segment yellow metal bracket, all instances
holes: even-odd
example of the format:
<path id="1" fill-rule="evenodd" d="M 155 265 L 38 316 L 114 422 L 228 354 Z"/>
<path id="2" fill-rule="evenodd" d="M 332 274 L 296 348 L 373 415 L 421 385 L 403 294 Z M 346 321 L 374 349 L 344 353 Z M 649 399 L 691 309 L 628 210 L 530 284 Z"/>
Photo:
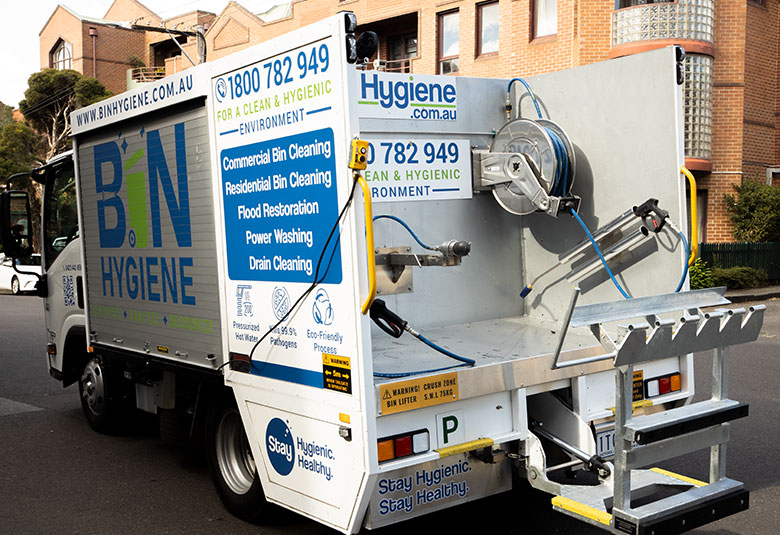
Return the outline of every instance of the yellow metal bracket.
<path id="1" fill-rule="evenodd" d="M 697 205 L 697 192 L 695 179 L 692 173 L 685 167 L 681 166 L 681 171 L 688 179 L 690 191 L 690 208 L 691 230 L 690 242 L 691 252 L 688 262 L 689 266 L 693 266 L 698 254 L 698 228 Z"/>
<path id="2" fill-rule="evenodd" d="M 632 403 L 632 412 L 638 409 L 653 406 L 653 400 L 642 400 L 636 401 Z M 615 412 L 615 406 L 609 407 L 605 410 L 608 410 L 614 414 Z"/>
<path id="3" fill-rule="evenodd" d="M 366 231 L 366 242 L 368 274 L 369 294 L 366 300 L 361 307 L 362 314 L 367 314 L 376 297 L 376 274 L 374 237 L 371 192 L 369 187 L 364 177 L 360 174 L 360 170 L 365 170 L 367 166 L 367 156 L 369 148 L 369 142 L 356 138 L 352 140 L 349 166 L 353 171 L 353 177 L 359 184 L 362 190 L 364 199 L 364 207 Z"/>
<path id="4" fill-rule="evenodd" d="M 490 438 L 483 438 L 451 446 L 434 450 L 441 456 L 439 457 L 442 458 L 479 449 L 493 446 L 494 440 Z"/>

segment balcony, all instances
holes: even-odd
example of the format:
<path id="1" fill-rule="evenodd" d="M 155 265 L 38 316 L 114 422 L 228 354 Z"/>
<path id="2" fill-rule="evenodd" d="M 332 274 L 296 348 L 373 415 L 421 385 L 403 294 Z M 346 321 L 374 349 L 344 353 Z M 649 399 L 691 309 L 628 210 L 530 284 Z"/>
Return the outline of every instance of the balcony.
<path id="1" fill-rule="evenodd" d="M 712 44 L 714 28 L 714 0 L 679 0 L 675 2 L 652 3 L 624 8 L 614 11 L 612 17 L 612 46 L 615 47 L 629 43 L 652 40 L 686 40 L 701 41 Z"/>
<path id="2" fill-rule="evenodd" d="M 686 164 L 689 168 L 704 171 L 711 171 L 712 133 L 712 124 L 714 0 L 678 0 L 674 3 L 654 0 L 623 0 L 623 4 L 636 4 L 614 11 L 612 15 L 612 47 L 609 57 L 618 57 L 673 44 L 681 45 L 688 52 L 684 64 L 684 132 Z"/>
<path id="3" fill-rule="evenodd" d="M 400 73 L 412 73 L 414 61 L 418 56 L 418 13 L 408 13 L 368 23 L 358 27 L 358 33 L 362 31 L 375 31 L 378 37 L 379 44 L 376 55 L 363 68 Z"/>
<path id="4" fill-rule="evenodd" d="M 152 82 L 160 79 L 166 76 L 166 67 L 138 67 L 127 70 L 127 90 L 133 89 L 142 84 Z"/>
<path id="5" fill-rule="evenodd" d="M 362 66 L 359 66 L 364 70 L 374 70 L 387 72 L 404 73 L 412 73 L 412 62 L 411 60 L 416 58 L 404 58 L 406 59 L 394 60 L 381 60 L 377 59 Z"/>

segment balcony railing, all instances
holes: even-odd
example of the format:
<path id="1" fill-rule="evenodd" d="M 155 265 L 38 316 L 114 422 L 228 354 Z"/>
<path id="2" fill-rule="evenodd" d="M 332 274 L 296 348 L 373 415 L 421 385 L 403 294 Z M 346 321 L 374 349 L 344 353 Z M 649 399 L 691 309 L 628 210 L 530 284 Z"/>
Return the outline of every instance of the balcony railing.
<path id="1" fill-rule="evenodd" d="M 634 6 L 614 11 L 612 17 L 612 47 L 627 43 L 659 39 L 676 39 L 695 40 L 713 43 L 714 19 L 714 0 L 677 0 L 677 2 L 665 2 Z"/>
<path id="2" fill-rule="evenodd" d="M 367 70 L 375 70 L 388 72 L 405 73 L 412 73 L 412 65 L 411 58 L 405 58 L 407 59 L 395 60 L 376 60 L 358 67 Z"/>
<path id="3" fill-rule="evenodd" d="M 166 73 L 165 67 L 141 67 L 137 68 L 133 68 L 131 72 L 131 78 L 134 82 L 141 83 L 152 82 L 165 77 Z"/>

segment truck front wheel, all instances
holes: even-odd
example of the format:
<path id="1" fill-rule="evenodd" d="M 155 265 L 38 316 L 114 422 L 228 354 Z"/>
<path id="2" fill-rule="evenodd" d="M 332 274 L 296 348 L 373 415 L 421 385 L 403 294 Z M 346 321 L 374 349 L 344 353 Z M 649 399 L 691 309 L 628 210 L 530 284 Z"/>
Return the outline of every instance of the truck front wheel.
<path id="1" fill-rule="evenodd" d="M 82 409 L 89 424 L 96 432 L 107 433 L 112 430 L 112 407 L 108 396 L 110 385 L 103 364 L 93 355 L 86 363 L 78 382 Z"/>
<path id="2" fill-rule="evenodd" d="M 207 431 L 207 450 L 212 479 L 218 495 L 225 506 L 232 514 L 248 522 L 258 522 L 264 514 L 267 504 L 257 472 L 255 463 L 238 409 L 231 403 L 213 411 L 209 416 Z"/>

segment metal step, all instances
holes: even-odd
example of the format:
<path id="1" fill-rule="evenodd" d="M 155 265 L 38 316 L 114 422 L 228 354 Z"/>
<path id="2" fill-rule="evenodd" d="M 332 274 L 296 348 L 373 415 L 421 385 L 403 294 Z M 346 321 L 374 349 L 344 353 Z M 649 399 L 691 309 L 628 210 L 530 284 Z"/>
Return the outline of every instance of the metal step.
<path id="1" fill-rule="evenodd" d="M 749 405 L 728 399 L 724 400 L 715 400 L 711 399 L 662 412 L 650 415 L 633 418 L 627 422 L 625 426 L 624 439 L 640 445 L 648 444 L 669 438 L 682 435 L 747 416 Z"/>
<path id="2" fill-rule="evenodd" d="M 618 532 L 636 535 L 673 535 L 689 531 L 705 524 L 747 509 L 749 505 L 749 493 L 741 482 L 725 478 L 712 484 L 693 488 L 685 492 L 655 501 L 643 506 L 633 508 L 626 512 L 613 510 L 613 526 Z"/>
<path id="3" fill-rule="evenodd" d="M 749 508 L 749 493 L 740 482 L 724 478 L 712 484 L 707 483 L 656 468 L 648 470 L 632 470 L 631 498 L 635 500 L 651 496 L 664 486 L 677 488 L 687 486 L 688 490 L 624 511 L 612 510 L 613 495 L 611 485 L 605 483 L 595 486 L 563 485 L 560 494 L 552 499 L 553 509 L 616 534 L 651 535 L 674 535 L 688 531 Z"/>

